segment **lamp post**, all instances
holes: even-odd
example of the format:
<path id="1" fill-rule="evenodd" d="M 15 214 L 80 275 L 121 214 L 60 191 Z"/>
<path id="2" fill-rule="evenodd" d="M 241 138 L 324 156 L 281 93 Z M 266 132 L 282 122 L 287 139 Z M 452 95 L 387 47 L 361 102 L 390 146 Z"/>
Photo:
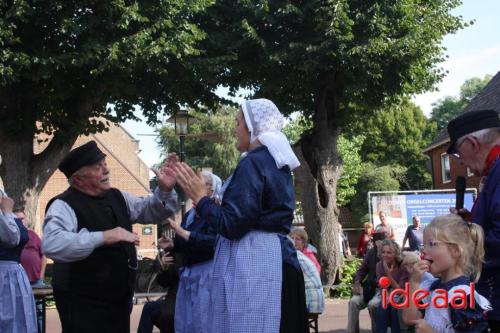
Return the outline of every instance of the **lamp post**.
<path id="1" fill-rule="evenodd" d="M 172 116 L 166 120 L 166 122 L 174 124 L 175 132 L 176 135 L 179 136 L 180 146 L 179 156 L 182 163 L 185 159 L 185 139 L 189 131 L 189 126 L 195 122 L 196 118 L 188 114 L 188 110 L 179 110 Z M 185 213 L 185 201 L 186 199 L 184 193 L 182 193 L 181 198 L 181 211 L 183 217 Z"/>

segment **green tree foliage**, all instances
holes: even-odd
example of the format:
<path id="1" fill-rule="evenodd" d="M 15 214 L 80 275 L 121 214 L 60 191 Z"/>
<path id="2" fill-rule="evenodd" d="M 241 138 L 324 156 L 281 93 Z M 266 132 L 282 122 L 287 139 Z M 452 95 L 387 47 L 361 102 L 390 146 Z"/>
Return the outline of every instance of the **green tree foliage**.
<path id="1" fill-rule="evenodd" d="M 185 154 L 187 163 L 196 168 L 208 167 L 212 168 L 213 172 L 224 180 L 233 172 L 239 159 L 240 154 L 236 148 L 236 139 L 234 135 L 235 117 L 238 110 L 232 107 L 223 106 L 215 112 L 206 113 L 198 112 L 189 112 L 198 119 L 190 128 L 189 133 L 185 140 Z M 166 154 L 173 152 L 179 154 L 179 138 L 175 135 L 173 126 L 165 126 L 160 129 L 159 142 Z"/>
<path id="2" fill-rule="evenodd" d="M 378 166 L 397 164 L 403 166 L 407 169 L 406 177 L 402 178 L 402 188 L 406 190 L 430 188 L 432 184 L 430 174 L 426 167 L 428 159 L 421 151 L 429 144 L 435 134 L 436 125 L 426 118 L 421 109 L 407 98 L 401 100 L 380 109 L 371 117 L 361 117 L 352 123 L 350 130 L 353 133 L 362 133 L 366 138 L 362 146 L 361 152 L 364 162 L 368 162 Z"/>
<path id="3" fill-rule="evenodd" d="M 283 129 L 283 133 L 287 136 L 288 140 L 292 145 L 299 141 L 302 136 L 307 133 L 311 131 L 313 125 L 311 121 L 307 119 L 302 115 L 300 115 L 291 118 L 287 123 Z"/>
<path id="4" fill-rule="evenodd" d="M 438 130 L 445 128 L 450 120 L 458 116 L 472 99 L 474 97 L 488 84 L 492 77 L 491 75 L 485 75 L 484 78 L 474 77 L 465 81 L 460 88 L 460 95 L 457 97 L 447 96 L 433 103 L 433 108 L 431 114 L 431 120 L 435 122 Z"/>
<path id="5" fill-rule="evenodd" d="M 337 183 L 336 196 L 337 194 L 337 205 L 344 206 L 349 203 L 356 193 L 356 186 L 363 171 L 363 164 L 361 154 L 361 150 L 363 143 L 365 140 L 365 136 L 361 135 L 349 139 L 344 136 L 340 136 L 337 143 L 337 148 L 343 164 L 343 171 L 341 176 Z"/>
<path id="6" fill-rule="evenodd" d="M 215 78 L 208 75 L 192 61 L 201 53 L 196 44 L 206 35 L 192 22 L 192 17 L 210 5 L 210 0 L 119 1 L 103 0 L 62 1 L 58 0 L 36 1 L 19 0 L 15 1 L 2 1 L 0 5 L 0 113 L 0 152 L 3 162 L 0 174 L 7 191 L 22 207 L 26 203 L 33 215 L 39 193 L 63 156 L 75 141 L 78 135 L 104 130 L 109 121 L 121 121 L 133 117 L 134 105 L 139 106 L 150 123 L 155 122 L 158 112 L 177 110 L 180 104 L 196 106 L 201 103 L 213 104 L 216 98 L 211 92 L 216 86 Z M 33 139 L 46 140 L 42 133 L 51 135 L 46 149 L 35 155 L 33 149 Z M 111 102 L 113 109 L 106 107 Z"/>
<path id="7" fill-rule="evenodd" d="M 350 113 L 360 110 L 368 118 L 374 109 L 396 95 L 419 93 L 429 89 L 446 74 L 437 65 L 444 60 L 443 49 L 440 43 L 445 35 L 456 31 L 464 26 L 462 19 L 451 14 L 452 10 L 461 4 L 459 0 L 429 0 L 424 3 L 411 0 L 391 1 L 337 0 L 326 1 L 314 0 L 309 1 L 219 0 L 201 17 L 200 24 L 209 37 L 201 42 L 207 53 L 206 65 L 214 66 L 212 59 L 224 59 L 220 64 L 220 81 L 234 92 L 240 87 L 250 88 L 258 96 L 271 98 L 286 115 L 299 111 L 313 121 L 312 132 L 298 143 L 299 154 L 303 164 L 295 173 L 308 172 L 313 176 L 312 182 L 303 180 L 302 185 L 309 187 L 303 193 L 304 218 L 312 239 L 318 244 L 325 282 L 331 283 L 342 261 L 339 245 L 335 240 L 337 219 L 336 186 L 342 170 L 337 144 L 343 122 Z"/>
<path id="8" fill-rule="evenodd" d="M 361 226 L 361 222 L 368 211 L 368 207 L 367 196 L 369 191 L 396 191 L 400 190 L 400 184 L 407 171 L 404 167 L 397 165 L 390 165 L 378 166 L 368 163 L 364 165 L 362 174 L 356 187 L 357 191 L 356 194 L 351 201 L 351 205 L 353 212 L 354 221 L 360 221 L 358 226 Z"/>

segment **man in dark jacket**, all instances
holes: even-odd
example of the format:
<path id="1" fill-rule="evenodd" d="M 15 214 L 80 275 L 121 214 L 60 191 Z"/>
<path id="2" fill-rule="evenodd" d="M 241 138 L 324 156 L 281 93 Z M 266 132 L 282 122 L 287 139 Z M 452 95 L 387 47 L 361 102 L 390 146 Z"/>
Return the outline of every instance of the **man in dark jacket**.
<path id="1" fill-rule="evenodd" d="M 448 123 L 448 130 L 450 137 L 450 145 L 447 152 L 456 157 L 461 164 L 465 166 L 477 176 L 483 177 L 479 195 L 470 214 L 465 211 L 458 212 L 463 216 L 482 226 L 485 234 L 485 261 L 480 279 L 477 285 L 477 291 L 490 300 L 493 310 L 487 313 L 491 332 L 500 332 L 500 258 L 497 253 L 500 246 L 500 120 L 497 110 L 473 110 L 462 114 Z"/>
<path id="2" fill-rule="evenodd" d="M 377 287 L 376 274 L 376 265 L 380 259 L 378 256 L 378 247 L 382 240 L 386 239 L 386 235 L 384 232 L 374 233 L 373 239 L 374 241 L 374 247 L 368 251 L 360 267 L 354 276 L 353 295 L 349 302 L 348 315 L 348 320 L 347 333 L 359 333 L 359 312 L 363 309 L 367 307 L 371 318 L 372 326 L 372 333 L 375 333 L 375 322 L 376 310 L 381 301 L 379 297 L 375 295 Z"/>
<path id="3" fill-rule="evenodd" d="M 158 181 L 158 187 L 151 196 L 137 197 L 110 186 L 110 170 L 106 164 L 105 155 L 99 148 L 94 140 L 72 150 L 60 163 L 59 168 L 68 179 L 70 186 L 66 191 L 50 200 L 47 206 L 44 227 L 44 236 L 42 249 L 46 256 L 54 260 L 54 274 L 52 282 L 57 309 L 60 317 L 63 332 L 129 332 L 131 302 L 137 264 L 135 244 L 139 239 L 138 235 L 132 232 L 132 223 L 156 223 L 172 216 L 177 206 L 177 195 L 173 189 L 176 179 L 175 173 L 169 166 L 169 159 L 160 170 L 154 170 Z"/>

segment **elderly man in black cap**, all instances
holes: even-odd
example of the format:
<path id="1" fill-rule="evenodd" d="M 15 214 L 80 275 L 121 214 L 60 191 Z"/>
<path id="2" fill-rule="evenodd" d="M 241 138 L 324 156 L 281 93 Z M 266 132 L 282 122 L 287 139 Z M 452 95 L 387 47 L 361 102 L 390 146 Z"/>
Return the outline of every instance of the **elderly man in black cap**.
<path id="1" fill-rule="evenodd" d="M 447 152 L 457 158 L 461 164 L 469 168 L 475 175 L 484 177 L 482 181 L 481 191 L 470 214 L 465 211 L 458 212 L 465 217 L 482 226 L 485 234 L 485 262 L 483 266 L 481 277 L 477 285 L 478 292 L 488 297 L 494 309 L 487 314 L 491 332 L 500 332 L 500 257 L 498 253 L 500 246 L 500 122 L 498 113 L 493 110 L 468 111 L 449 122 L 448 129 L 451 141 Z"/>
<path id="2" fill-rule="evenodd" d="M 63 332 L 129 332 L 131 301 L 137 266 L 135 244 L 140 238 L 132 230 L 132 223 L 156 223 L 173 215 L 177 207 L 177 196 L 173 188 L 176 181 L 176 174 L 169 166 L 169 160 L 158 170 L 153 170 L 158 180 L 158 186 L 153 195 L 139 198 L 111 187 L 109 176 L 110 172 L 105 160 L 105 155 L 98 147 L 95 141 L 91 141 L 70 151 L 58 167 L 68 179 L 70 186 L 66 191 L 50 200 L 47 206 L 44 226 L 43 253 L 55 261 L 52 284 L 57 308 L 60 316 Z"/>

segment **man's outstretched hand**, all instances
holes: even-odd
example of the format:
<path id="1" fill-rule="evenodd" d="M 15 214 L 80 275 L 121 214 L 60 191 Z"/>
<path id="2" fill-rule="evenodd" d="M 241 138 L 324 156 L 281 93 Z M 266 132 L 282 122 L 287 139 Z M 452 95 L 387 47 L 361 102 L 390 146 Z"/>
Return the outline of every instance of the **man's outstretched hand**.
<path id="1" fill-rule="evenodd" d="M 179 162 L 176 154 L 170 154 L 164 162 L 160 169 L 156 169 L 150 168 L 155 173 L 158 183 L 159 188 L 164 192 L 170 192 L 174 187 L 176 183 L 177 174 L 174 169 L 174 165 Z"/>

